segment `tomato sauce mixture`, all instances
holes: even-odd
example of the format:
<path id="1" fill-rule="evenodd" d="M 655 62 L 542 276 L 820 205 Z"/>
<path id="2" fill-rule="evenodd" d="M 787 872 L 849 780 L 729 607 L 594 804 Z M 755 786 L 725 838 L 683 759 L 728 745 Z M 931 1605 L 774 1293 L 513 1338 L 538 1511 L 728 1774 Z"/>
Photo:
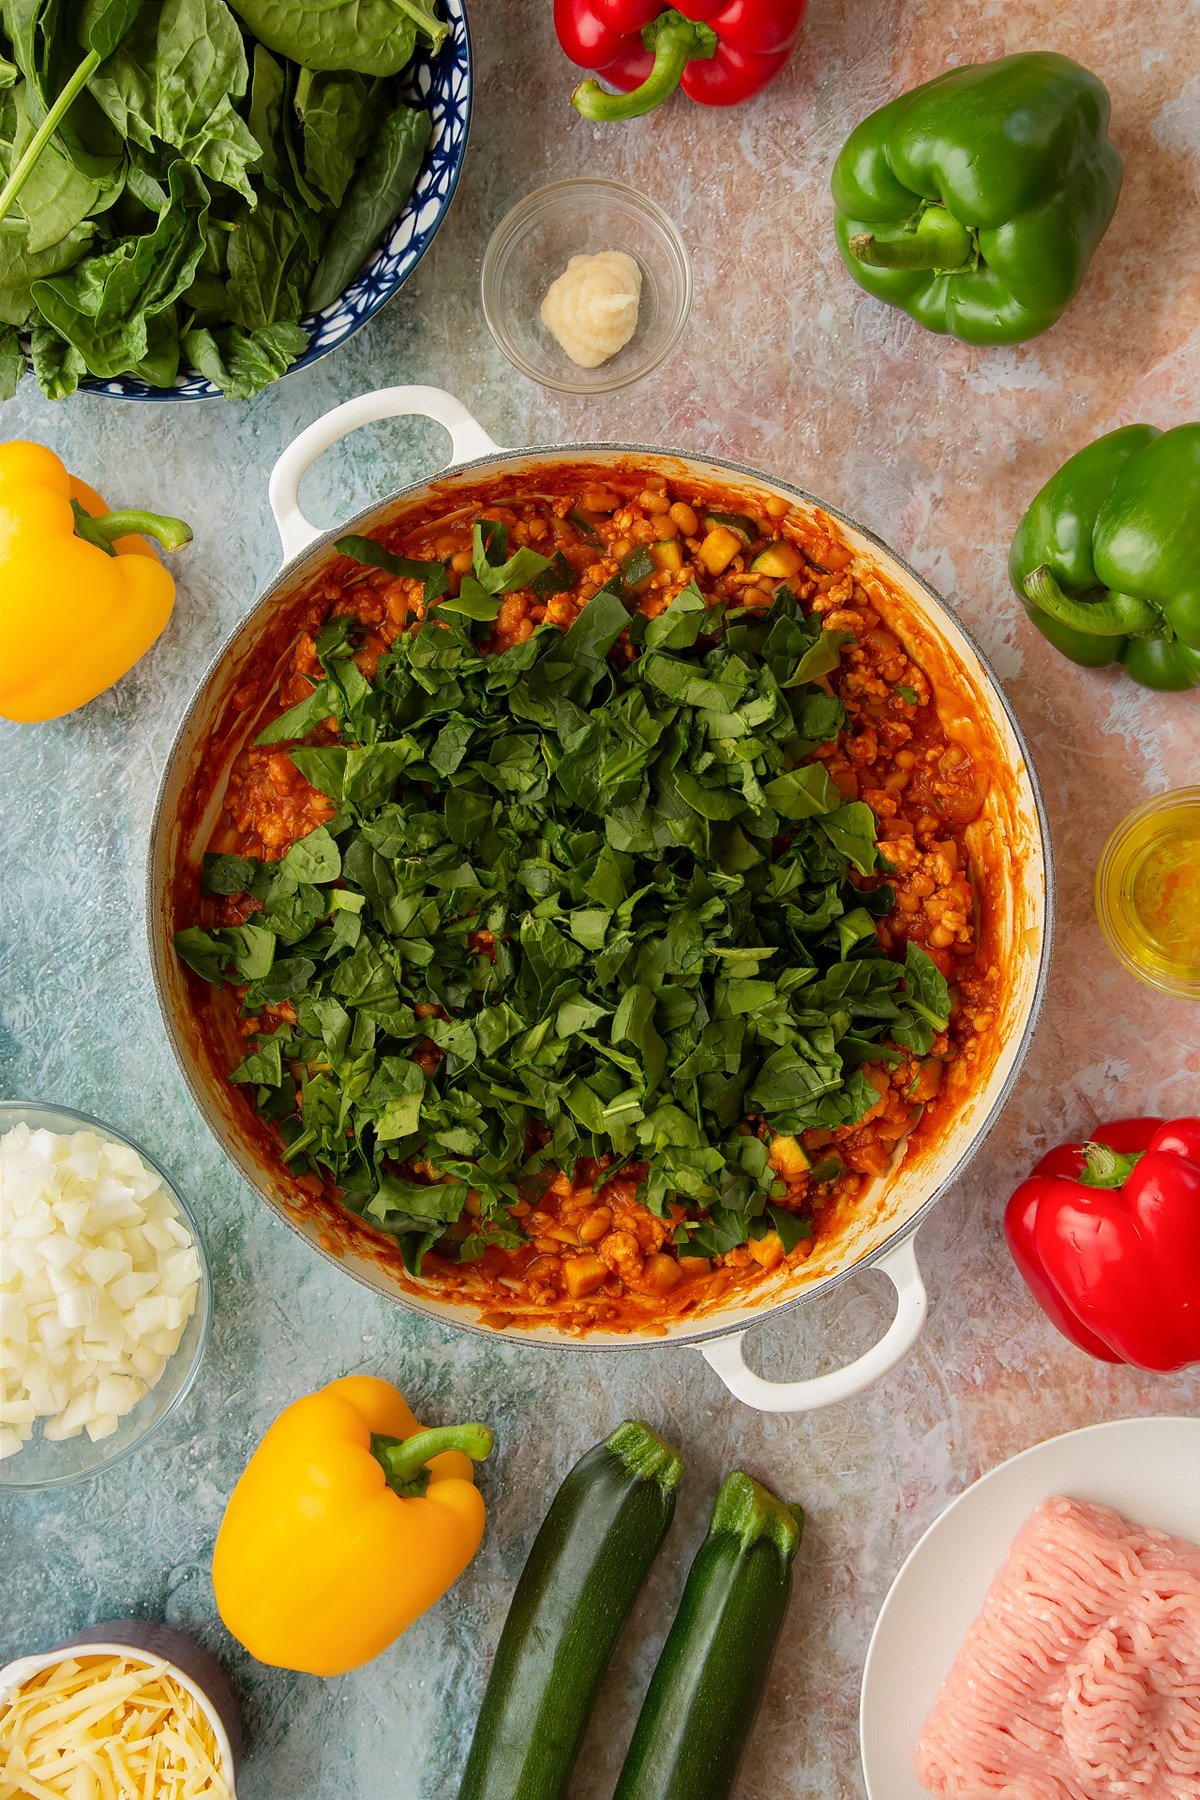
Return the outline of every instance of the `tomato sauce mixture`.
<path id="1" fill-rule="evenodd" d="M 773 1140 L 772 1161 L 787 1191 L 780 1205 L 811 1222 L 811 1233 L 787 1252 L 775 1230 L 711 1259 L 671 1242 L 682 1208 L 661 1219 L 635 1198 L 642 1169 L 628 1164 L 611 1180 L 592 1162 L 561 1172 L 517 1203 L 513 1218 L 528 1239 L 519 1249 L 489 1248 L 477 1262 L 462 1264 L 431 1250 L 421 1275 L 471 1301 L 497 1327 L 543 1315 L 567 1330 L 641 1328 L 732 1298 L 785 1261 L 799 1264 L 894 1161 L 902 1139 L 934 1128 L 945 1072 L 959 1058 L 976 1056 L 997 1015 L 1001 970 L 977 955 L 981 904 L 965 843 L 966 829 L 981 813 L 991 773 L 945 731 L 928 678 L 851 573 L 851 553 L 830 539 L 806 540 L 782 498 L 758 503 L 623 469 L 590 481 L 577 469 L 568 492 L 527 496 L 509 492 L 456 516 L 379 534 L 393 553 L 449 563 L 451 595 L 472 565 L 471 526 L 481 516 L 507 525 L 510 546 L 563 554 L 580 574 L 578 587 L 540 602 L 529 590 L 504 597 L 486 649 L 498 654 L 526 640 L 543 620 L 566 630 L 584 605 L 642 545 L 649 567 L 633 588 L 641 611 L 653 618 L 693 581 L 708 600 L 767 608 L 783 584 L 829 629 L 853 634 L 829 683 L 845 706 L 849 723 L 836 742 L 816 750 L 845 799 L 864 800 L 876 816 L 887 873 L 856 879 L 863 888 L 890 883 L 896 906 L 875 928 L 884 952 L 902 960 L 909 939 L 921 944 L 950 982 L 953 1014 L 929 1057 L 867 1066 L 879 1100 L 854 1126 Z M 315 636 L 331 617 L 352 614 L 366 630 L 355 659 L 367 679 L 395 636 L 424 617 L 423 584 L 342 561 L 308 597 L 305 623 L 268 707 L 253 681 L 234 697 L 257 729 L 311 692 L 320 675 Z M 212 850 L 271 861 L 331 816 L 332 804 L 302 777 L 283 746 L 245 746 L 233 765 Z M 200 911 L 206 925 L 239 924 L 255 903 L 206 897 Z M 711 527 L 714 506 L 748 522 L 753 537 Z M 271 1027 L 268 1015 L 236 1021 L 244 1039 Z M 207 991 L 205 1005 L 236 1008 L 236 999 Z M 332 724 L 304 741 L 334 737 Z M 813 1180 L 813 1166 L 838 1172 Z M 451 1237 L 472 1227 L 466 1216 Z M 623 643 L 612 654 L 636 654 Z"/>

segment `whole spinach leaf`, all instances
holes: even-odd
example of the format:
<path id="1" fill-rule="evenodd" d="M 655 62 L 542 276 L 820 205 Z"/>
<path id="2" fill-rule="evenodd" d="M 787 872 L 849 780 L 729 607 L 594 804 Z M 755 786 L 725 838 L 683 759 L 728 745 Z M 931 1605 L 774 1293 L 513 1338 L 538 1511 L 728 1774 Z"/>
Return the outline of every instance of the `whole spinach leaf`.
<path id="1" fill-rule="evenodd" d="M 72 266 L 93 241 L 94 229 L 89 223 L 82 223 L 49 250 L 31 254 L 25 233 L 17 229 L 0 229 L 0 322 L 20 327 L 29 323 L 35 311 L 32 295 L 33 282 Z"/>
<path id="2" fill-rule="evenodd" d="M 181 355 L 181 343 L 179 321 L 176 306 L 172 305 L 148 316 L 146 320 L 146 349 L 132 365 L 132 372 L 154 387 L 170 387 L 178 372 Z"/>
<path id="3" fill-rule="evenodd" d="M 295 91 L 295 107 L 302 124 L 302 142 L 305 175 L 333 208 L 340 206 L 358 163 L 369 142 L 379 101 L 379 84 L 355 73 L 318 73 L 301 68 Z"/>
<path id="4" fill-rule="evenodd" d="M 72 346 L 90 373 L 105 379 L 139 363 L 151 353 L 149 322 L 155 314 L 165 311 L 189 285 L 203 249 L 202 230 L 209 202 L 202 181 L 189 164 L 177 159 L 168 172 L 169 204 L 150 233 L 118 241 L 106 250 L 82 259 L 68 272 L 34 281 L 31 294 L 43 322 Z"/>
<path id="5" fill-rule="evenodd" d="M 183 349 L 189 361 L 231 400 L 245 400 L 262 391 L 286 371 L 308 346 L 308 334 L 297 324 L 283 319 L 249 332 L 235 325 L 215 331 L 205 328 L 189 330 L 183 336 Z"/>
<path id="6" fill-rule="evenodd" d="M 412 192 L 433 130 L 430 114 L 400 104 L 383 121 L 335 217 L 306 296 L 306 309 L 316 312 L 333 303 L 346 288 Z"/>
<path id="7" fill-rule="evenodd" d="M 103 186 L 80 171 L 54 139 L 50 139 L 25 179 L 18 202 L 26 224 L 25 238 L 28 250 L 35 254 L 53 247 L 71 234 L 100 204 Z M 25 81 L 15 88 L 16 131 L 13 143 L 14 158 L 20 158 L 33 136 L 39 120 L 30 116 L 28 104 L 33 91 Z"/>
<path id="8" fill-rule="evenodd" d="M 301 311 L 304 293 L 316 262 L 317 233 L 311 216 L 287 199 L 267 191 L 253 208 L 240 208 L 229 237 L 227 294 L 231 321 L 251 333 L 282 320 L 296 323 Z"/>
<path id="9" fill-rule="evenodd" d="M 146 6 L 119 47 L 91 78 L 90 89 L 115 127 L 148 151 L 158 139 L 177 149 L 206 176 L 238 191 L 252 205 L 256 197 L 248 174 L 261 160 L 262 148 L 235 107 L 248 88 L 248 67 L 241 33 L 225 0 L 165 0 L 163 7 Z"/>
<path id="10" fill-rule="evenodd" d="M 268 182 L 278 183 L 283 174 L 286 163 L 283 141 L 283 120 L 287 89 L 287 78 L 282 64 L 260 44 L 255 44 L 252 54 L 248 127 L 262 151 L 256 173 Z"/>
<path id="11" fill-rule="evenodd" d="M 399 73 L 412 58 L 418 31 L 436 50 L 447 35 L 448 26 L 437 19 L 431 0 L 317 0 L 236 0 L 235 9 L 251 33 L 276 53 L 315 71 L 354 71 L 368 75 L 385 76 Z"/>
<path id="12" fill-rule="evenodd" d="M 34 324 L 30 336 L 30 357 L 34 374 L 45 397 L 54 400 L 69 398 L 77 389 L 80 379 L 89 372 L 82 357 L 73 345 L 55 331 L 42 324 Z"/>
<path id="13" fill-rule="evenodd" d="M 24 108 L 32 130 L 39 128 L 53 114 L 53 127 L 44 152 L 68 164 L 81 179 L 93 182 L 101 193 L 120 182 L 123 146 L 84 87 L 112 34 L 102 30 L 97 48 L 72 30 L 74 11 L 59 0 L 2 0 L 0 15 L 11 41 L 12 58 L 24 78 Z M 25 170 L 12 169 L 15 184 L 9 203 L 37 174 L 42 155 L 35 153 Z M 36 202 L 24 200 L 30 219 L 38 210 Z M 81 57 L 81 46 L 89 53 Z"/>

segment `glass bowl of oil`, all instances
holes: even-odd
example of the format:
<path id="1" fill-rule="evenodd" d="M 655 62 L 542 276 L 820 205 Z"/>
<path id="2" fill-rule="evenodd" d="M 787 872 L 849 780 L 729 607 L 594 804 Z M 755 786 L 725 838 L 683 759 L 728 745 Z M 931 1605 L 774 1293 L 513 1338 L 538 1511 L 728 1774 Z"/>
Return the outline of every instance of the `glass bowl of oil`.
<path id="1" fill-rule="evenodd" d="M 1189 786 L 1155 796 L 1127 816 L 1110 836 L 1096 869 L 1095 900 L 1099 923 L 1113 951 L 1128 970 L 1148 985 L 1180 997 L 1200 1000 L 1200 786 Z"/>

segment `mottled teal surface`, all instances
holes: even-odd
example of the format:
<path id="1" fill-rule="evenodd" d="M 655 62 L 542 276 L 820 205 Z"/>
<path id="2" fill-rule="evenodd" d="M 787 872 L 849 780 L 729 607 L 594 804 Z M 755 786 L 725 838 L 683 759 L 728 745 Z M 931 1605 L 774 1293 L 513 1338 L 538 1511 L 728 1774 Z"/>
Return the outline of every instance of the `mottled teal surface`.
<path id="1" fill-rule="evenodd" d="M 1060 330 L 1029 350 L 978 357 L 933 339 L 852 291 L 828 233 L 827 168 L 849 126 L 888 92 L 953 61 L 1041 44 L 1070 50 L 1083 18 L 1127 133 L 1185 163 L 1200 135 L 1192 58 L 1145 62 L 1175 11 L 1156 2 L 1135 43 L 1111 9 L 1024 6 L 974 28 L 954 0 L 935 0 L 906 23 L 891 0 L 813 0 L 799 60 L 761 105 L 727 117 L 678 106 L 621 132 L 583 126 L 565 104 L 573 75 L 552 44 L 548 0 L 471 0 L 479 74 L 473 150 L 452 216 L 404 294 L 345 349 L 248 405 L 134 406 L 85 396 L 52 408 L 27 385 L 0 414 L 0 435 L 40 437 L 119 504 L 152 502 L 195 526 L 171 628 L 131 677 L 76 717 L 40 727 L 0 727 L 0 1091 L 77 1105 L 139 1137 L 167 1166 L 202 1218 L 217 1291 L 214 1335 L 196 1390 L 147 1451 L 106 1478 L 49 1496 L 0 1496 L 0 1660 L 122 1613 L 163 1617 L 198 1634 L 228 1662 L 243 1702 L 248 1738 L 242 1800 L 438 1800 L 453 1793 L 482 1681 L 518 1570 L 557 1478 L 625 1413 L 641 1413 L 680 1442 L 689 1461 L 676 1526 L 617 1657 L 572 1793 L 580 1800 L 604 1797 L 719 1476 L 738 1460 L 810 1511 L 795 1598 L 740 1800 L 858 1800 L 857 1684 L 872 1622 L 899 1561 L 948 1499 L 985 1466 L 1068 1427 L 1132 1412 L 1196 1410 L 1197 1374 L 1160 1379 L 1095 1366 L 1056 1339 L 1016 1279 L 999 1234 L 1003 1198 L 1043 1143 L 1117 1111 L 1197 1109 L 1196 1011 L 1146 993 L 1108 959 L 1089 909 L 1090 870 L 1104 831 L 1148 790 L 1195 778 L 1195 699 L 1141 695 L 1052 662 L 1007 598 L 1003 562 L 1016 499 L 1049 475 L 1060 429 L 1076 443 L 1131 416 L 1178 422 L 1171 390 L 1195 396 L 1198 340 L 1185 308 L 1167 305 L 1167 266 L 1142 287 L 1137 200 L 1119 214 L 1090 292 Z M 236 1178 L 196 1114 L 169 1053 L 150 983 L 141 901 L 145 842 L 157 782 L 180 711 L 209 659 L 279 561 L 265 489 L 271 463 L 297 431 L 346 396 L 404 380 L 455 390 L 502 443 L 609 436 L 723 451 L 792 478 L 866 520 L 950 595 L 999 662 L 1045 777 L 1063 881 L 1060 935 L 1045 1022 L 1004 1122 L 920 1238 L 933 1301 L 929 1332 L 909 1362 L 870 1394 L 810 1419 L 764 1419 L 733 1403 L 696 1353 L 680 1348 L 616 1356 L 532 1351 L 450 1333 L 368 1293 L 303 1246 Z M 394 1377 L 428 1420 L 481 1415 L 496 1428 L 497 1451 L 480 1478 L 490 1509 L 485 1549 L 451 1595 L 369 1668 L 329 1684 L 252 1665 L 215 1618 L 208 1562 L 224 1499 L 267 1423 L 294 1396 L 352 1369 Z M 648 383 L 600 402 L 559 401 L 514 377 L 490 343 L 477 302 L 478 267 L 488 232 L 511 203 L 543 180 L 581 171 L 626 178 L 672 209 L 696 258 L 698 300 L 684 348 Z M 327 524 L 435 464 L 443 446 L 434 428 L 369 429 L 324 460 L 305 488 L 309 512 Z M 890 1289 L 870 1275 L 760 1336 L 751 1357 L 770 1374 L 830 1367 L 882 1331 Z M 1108 286 L 1133 293 L 1157 357 L 1104 325 Z"/>

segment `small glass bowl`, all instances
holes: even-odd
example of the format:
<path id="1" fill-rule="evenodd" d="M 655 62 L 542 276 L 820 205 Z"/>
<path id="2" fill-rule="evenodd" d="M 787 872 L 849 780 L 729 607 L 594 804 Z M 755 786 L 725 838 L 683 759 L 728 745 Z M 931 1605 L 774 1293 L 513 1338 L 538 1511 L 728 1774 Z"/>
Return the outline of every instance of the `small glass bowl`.
<path id="1" fill-rule="evenodd" d="M 102 1473 L 138 1450 L 185 1398 L 196 1378 L 210 1330 L 212 1314 L 212 1284 L 206 1254 L 196 1218 L 161 1165 L 142 1145 L 103 1121 L 69 1108 L 18 1101 L 0 1101 L 0 1136 L 19 1124 L 64 1135 L 87 1129 L 129 1147 L 158 1174 L 192 1237 L 200 1264 L 200 1282 L 195 1304 L 176 1351 L 169 1359 L 157 1383 L 120 1422 L 116 1432 L 94 1444 L 84 1430 L 79 1436 L 56 1442 L 43 1439 L 39 1423 L 18 1453 L 0 1460 L 0 1489 L 38 1490 L 63 1486 Z"/>
<path id="2" fill-rule="evenodd" d="M 1107 840 L 1095 874 L 1095 905 L 1100 926 L 1110 946 L 1124 967 L 1147 985 L 1181 998 L 1200 999 L 1200 786 L 1190 786 L 1156 795 L 1125 817 Z M 1177 927 L 1185 919 L 1191 927 L 1190 941 Z"/>
<path id="3" fill-rule="evenodd" d="M 676 226 L 657 204 L 625 185 L 602 177 L 581 177 L 552 183 L 526 196 L 501 221 L 488 244 L 482 267 L 482 300 L 485 319 L 500 349 L 521 372 L 544 387 L 587 396 L 611 392 L 644 378 L 678 345 L 690 313 L 692 290 L 691 258 Z M 573 256 L 610 250 L 628 252 L 641 268 L 642 284 L 637 327 L 628 345 L 594 370 L 573 364 L 541 320 L 540 306 L 547 289 Z"/>

